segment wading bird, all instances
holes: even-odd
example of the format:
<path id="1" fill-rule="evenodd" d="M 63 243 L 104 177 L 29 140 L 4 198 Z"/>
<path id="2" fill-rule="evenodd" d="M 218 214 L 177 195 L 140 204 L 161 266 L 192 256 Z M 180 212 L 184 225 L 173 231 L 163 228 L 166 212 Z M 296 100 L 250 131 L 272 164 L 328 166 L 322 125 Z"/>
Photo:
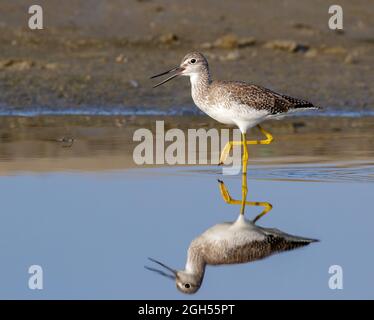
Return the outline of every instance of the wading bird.
<path id="1" fill-rule="evenodd" d="M 230 151 L 234 145 L 243 145 L 243 155 L 242 159 L 243 167 L 243 172 L 246 173 L 247 168 L 248 154 L 247 145 L 252 144 L 270 144 L 273 140 L 272 134 L 262 128 L 259 124 L 265 120 L 278 118 L 296 111 L 319 108 L 307 101 L 280 94 L 260 86 L 237 81 L 212 81 L 207 60 L 204 55 L 198 52 L 191 52 L 186 55 L 179 66 L 162 73 L 152 76 L 154 78 L 172 73 L 172 75 L 163 81 L 153 87 L 157 87 L 178 76 L 190 76 L 192 98 L 197 107 L 214 119 L 223 124 L 234 125 L 238 126 L 242 134 L 242 141 L 229 141 L 224 148 L 220 157 L 220 164 L 224 163 Z M 262 140 L 246 140 L 246 134 L 248 130 L 256 125 L 260 131 L 265 135 L 266 139 Z"/>

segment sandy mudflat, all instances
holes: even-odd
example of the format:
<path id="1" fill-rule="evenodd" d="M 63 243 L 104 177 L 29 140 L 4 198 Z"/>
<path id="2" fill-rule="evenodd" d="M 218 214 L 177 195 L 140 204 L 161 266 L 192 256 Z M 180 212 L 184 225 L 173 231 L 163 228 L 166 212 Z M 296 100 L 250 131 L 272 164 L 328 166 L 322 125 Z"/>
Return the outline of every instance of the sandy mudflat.
<path id="1" fill-rule="evenodd" d="M 147 108 L 154 107 L 163 109 L 173 106 L 192 106 L 187 79 L 180 79 L 156 90 L 152 90 L 149 76 L 177 64 L 188 51 L 198 49 L 208 56 L 214 77 L 229 80 L 243 80 L 263 85 L 278 91 L 305 98 L 325 107 L 358 109 L 372 109 L 374 105 L 374 74 L 371 70 L 374 64 L 374 29 L 372 15 L 374 5 L 373 1 L 339 1 L 344 10 L 344 33 L 328 30 L 328 3 L 322 0 L 308 1 L 291 0 L 285 1 L 225 1 L 221 0 L 199 1 L 192 0 L 187 2 L 164 0 L 132 1 L 39 1 L 44 9 L 45 30 L 31 32 L 27 27 L 27 8 L 33 1 L 22 0 L 17 1 L 2 1 L 0 5 L 2 16 L 0 27 L 0 107 L 15 110 L 22 108 L 39 107 L 60 108 L 64 107 L 83 108 L 90 106 L 116 106 L 120 108 L 137 107 Z M 287 40 L 284 50 L 275 49 L 278 40 Z M 299 51 L 292 49 L 294 45 L 305 49 Z"/>

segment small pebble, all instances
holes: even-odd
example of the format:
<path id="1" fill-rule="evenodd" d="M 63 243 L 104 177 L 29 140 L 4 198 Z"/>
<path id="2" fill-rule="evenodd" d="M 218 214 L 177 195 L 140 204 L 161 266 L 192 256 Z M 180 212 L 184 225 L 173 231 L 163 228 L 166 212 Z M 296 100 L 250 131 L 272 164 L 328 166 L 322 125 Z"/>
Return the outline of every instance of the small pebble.
<path id="1" fill-rule="evenodd" d="M 175 43 L 179 41 L 179 38 L 176 34 L 172 33 L 166 33 L 168 34 L 161 35 L 159 38 L 159 42 L 163 44 L 170 44 Z"/>
<path id="2" fill-rule="evenodd" d="M 133 79 L 129 81 L 130 85 L 134 88 L 138 88 L 139 87 L 139 83 L 135 80 L 133 80 Z"/>
<path id="3" fill-rule="evenodd" d="M 219 57 L 220 60 L 223 61 L 234 61 L 240 59 L 240 54 L 238 50 L 237 50 L 229 52 L 225 55 Z"/>
<path id="4" fill-rule="evenodd" d="M 123 54 L 121 54 L 119 55 L 115 58 L 115 61 L 118 63 L 126 63 L 128 62 L 128 58 Z"/>
<path id="5" fill-rule="evenodd" d="M 308 45 L 298 43 L 298 42 L 291 40 L 275 40 L 271 41 L 268 41 L 263 47 L 275 50 L 281 50 L 294 53 L 295 52 L 304 52 L 308 51 L 309 47 Z"/>

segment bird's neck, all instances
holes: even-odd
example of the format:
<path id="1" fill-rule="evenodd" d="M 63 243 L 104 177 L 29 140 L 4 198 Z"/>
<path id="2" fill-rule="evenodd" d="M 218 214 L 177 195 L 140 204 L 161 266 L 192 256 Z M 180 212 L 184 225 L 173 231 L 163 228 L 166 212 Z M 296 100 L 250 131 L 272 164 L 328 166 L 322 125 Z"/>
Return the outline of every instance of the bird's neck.
<path id="1" fill-rule="evenodd" d="M 201 283 L 202 282 L 204 275 L 205 271 L 206 263 L 199 249 L 191 245 L 188 251 L 187 260 L 185 268 L 185 272 L 192 274 L 193 274 L 199 278 Z"/>
<path id="2" fill-rule="evenodd" d="M 210 74 L 208 69 L 203 69 L 201 72 L 192 74 L 190 76 L 191 87 L 192 93 L 193 96 L 200 95 L 204 94 L 208 90 L 210 85 L 212 82 Z"/>

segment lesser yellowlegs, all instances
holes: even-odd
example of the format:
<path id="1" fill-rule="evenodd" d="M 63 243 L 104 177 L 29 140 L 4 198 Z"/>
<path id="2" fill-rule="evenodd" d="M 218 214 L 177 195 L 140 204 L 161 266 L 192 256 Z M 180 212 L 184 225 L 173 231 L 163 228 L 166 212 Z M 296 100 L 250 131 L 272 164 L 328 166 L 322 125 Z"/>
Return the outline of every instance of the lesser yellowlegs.
<path id="1" fill-rule="evenodd" d="M 273 138 L 271 134 L 258 125 L 261 122 L 268 119 L 278 118 L 296 111 L 319 108 L 307 101 L 280 94 L 260 86 L 237 81 L 212 81 L 207 60 L 204 55 L 198 52 L 191 52 L 186 55 L 179 66 L 162 73 L 153 76 L 153 78 L 173 73 L 171 76 L 154 86 L 154 88 L 176 77 L 181 75 L 190 77 L 192 98 L 197 106 L 208 115 L 219 122 L 225 124 L 238 126 L 242 134 L 242 141 L 229 141 L 221 153 L 220 162 L 222 165 L 227 157 L 231 149 L 235 145 L 243 145 L 243 172 L 246 172 L 248 156 L 247 144 L 268 144 L 272 142 Z M 266 138 L 263 140 L 256 140 L 246 141 L 247 130 L 257 125 Z"/>

